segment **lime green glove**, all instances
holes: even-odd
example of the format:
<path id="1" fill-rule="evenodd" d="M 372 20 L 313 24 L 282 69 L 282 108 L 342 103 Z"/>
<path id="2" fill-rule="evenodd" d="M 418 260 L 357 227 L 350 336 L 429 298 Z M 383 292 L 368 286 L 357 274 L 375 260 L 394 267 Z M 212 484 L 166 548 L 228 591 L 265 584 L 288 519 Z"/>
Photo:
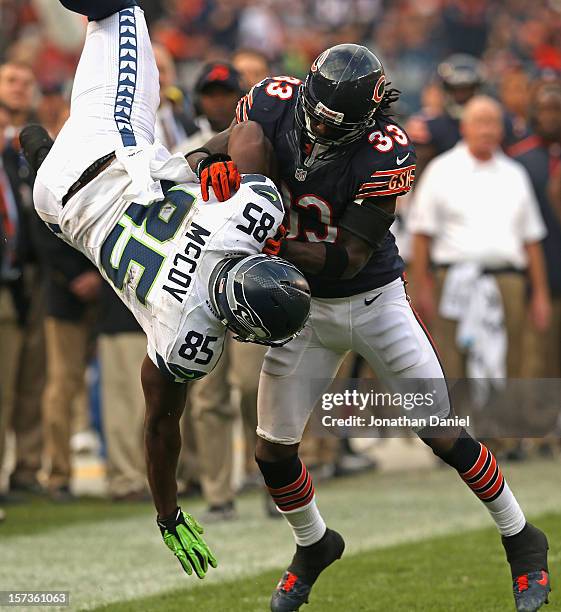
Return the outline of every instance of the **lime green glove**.
<path id="1" fill-rule="evenodd" d="M 201 536 L 204 531 L 202 526 L 190 515 L 184 512 L 178 507 L 170 517 L 156 520 L 168 548 L 175 554 L 187 575 L 192 575 L 193 568 L 200 579 L 204 578 L 208 570 L 208 565 L 216 568 L 218 562 Z"/>

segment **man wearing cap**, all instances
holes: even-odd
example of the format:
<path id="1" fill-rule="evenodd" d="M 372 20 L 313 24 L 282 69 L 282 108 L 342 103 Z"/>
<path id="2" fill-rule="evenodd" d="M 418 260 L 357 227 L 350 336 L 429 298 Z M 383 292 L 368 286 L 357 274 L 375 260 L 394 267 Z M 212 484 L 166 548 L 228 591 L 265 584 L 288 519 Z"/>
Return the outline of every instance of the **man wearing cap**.
<path id="1" fill-rule="evenodd" d="M 195 103 L 198 115 L 195 122 L 199 130 L 185 140 L 176 150 L 181 151 L 188 151 L 202 146 L 213 136 L 229 127 L 235 115 L 235 111 L 238 100 L 244 92 L 241 83 L 241 77 L 237 70 L 230 64 L 226 62 L 211 62 L 204 66 L 196 82 L 194 91 L 195 95 Z"/>

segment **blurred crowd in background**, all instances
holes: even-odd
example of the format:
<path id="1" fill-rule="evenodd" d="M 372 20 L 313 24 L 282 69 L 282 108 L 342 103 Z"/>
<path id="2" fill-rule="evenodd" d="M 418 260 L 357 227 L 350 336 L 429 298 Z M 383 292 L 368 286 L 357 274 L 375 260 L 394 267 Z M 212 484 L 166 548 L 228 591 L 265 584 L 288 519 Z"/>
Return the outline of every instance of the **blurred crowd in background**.
<path id="1" fill-rule="evenodd" d="M 520 243 L 509 245 L 513 259 L 493 270 L 504 301 L 509 377 L 561 378 L 561 0 L 295 0 L 141 0 L 151 31 L 160 76 L 161 104 L 157 120 L 157 135 L 171 151 L 192 151 L 231 123 L 238 99 L 263 77 L 279 73 L 303 78 L 315 57 L 328 46 L 344 42 L 363 43 L 381 58 L 390 82 L 402 92 L 395 116 L 419 147 L 418 202 L 413 194 L 401 199 L 400 214 L 394 229 L 412 272 L 411 291 L 458 378 L 471 371 L 455 344 L 456 327 L 443 325 L 434 308 L 448 267 L 456 262 L 436 238 L 447 231 L 446 220 L 429 208 L 436 199 L 454 195 L 454 182 L 472 184 L 461 157 L 454 167 L 447 192 L 442 196 L 421 177 L 431 160 L 457 144 L 464 105 L 474 94 L 485 92 L 500 102 L 497 110 L 487 105 L 484 123 L 500 122 L 500 129 L 487 136 L 517 161 L 515 169 L 501 157 L 485 185 L 494 184 L 488 202 L 501 201 L 501 181 L 520 180 L 524 196 L 517 205 L 527 212 L 507 211 Z M 106 455 L 109 496 L 116 501 L 147 500 L 142 444 L 143 399 L 138 374 L 146 343 L 135 321 L 90 263 L 53 236 L 34 215 L 31 198 L 33 179 L 20 154 L 17 136 L 24 124 L 40 121 L 55 138 L 68 114 L 72 79 L 84 38 L 85 21 L 50 0 L 0 0 L 0 331 L 0 466 L 12 473 L 0 487 L 6 500 L 19 493 L 47 493 L 55 501 L 70 501 L 73 452 L 92 449 Z M 211 518 L 226 519 L 235 517 L 232 458 L 235 421 L 242 415 L 243 475 L 238 486 L 260 486 L 253 459 L 256 396 L 262 348 L 230 342 L 228 357 L 211 377 L 194 386 L 184 421 L 185 446 L 178 475 L 183 495 L 203 491 Z M 374 467 L 371 460 L 355 452 L 350 441 L 309 436 L 304 444 L 307 463 L 327 477 Z M 346 363 L 345 375 L 357 377 L 367 373 L 360 360 L 352 356 Z M 528 448 L 516 441 L 503 447 L 506 455 L 522 459 Z M 474 242 L 486 239 L 466 216 L 464 230 Z M 431 245 L 442 255 L 431 275 Z M 538 444 L 540 452 L 556 452 L 556 441 Z M 488 244 L 489 254 L 503 235 L 500 231 Z M 16 443 L 5 453 L 7 433 Z"/>

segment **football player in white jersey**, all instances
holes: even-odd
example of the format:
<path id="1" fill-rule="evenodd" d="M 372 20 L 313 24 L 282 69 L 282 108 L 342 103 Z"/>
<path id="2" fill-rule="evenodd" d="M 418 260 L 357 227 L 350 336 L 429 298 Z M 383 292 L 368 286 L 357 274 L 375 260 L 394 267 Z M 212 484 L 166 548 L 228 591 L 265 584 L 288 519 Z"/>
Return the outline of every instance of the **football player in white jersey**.
<path id="1" fill-rule="evenodd" d="M 203 539 L 200 524 L 178 507 L 175 474 L 181 441 L 179 423 L 185 400 L 185 382 L 202 377 L 213 369 L 221 355 L 226 329 L 232 329 L 240 340 L 272 345 L 287 343 L 303 326 L 310 309 L 310 291 L 304 276 L 290 263 L 260 253 L 267 241 L 277 237 L 284 214 L 282 200 L 273 182 L 264 176 L 267 155 L 263 134 L 253 126 L 241 126 L 232 137 L 229 151 L 243 175 L 238 174 L 229 156 L 210 157 L 199 171 L 202 183 L 181 155 L 173 156 L 154 140 L 155 115 L 158 105 L 158 75 L 143 13 L 134 0 L 62 0 L 65 7 L 88 16 L 90 23 L 74 83 L 70 116 L 54 145 L 41 126 L 30 126 L 22 132 L 21 143 L 28 162 L 37 173 L 33 199 L 39 215 L 56 234 L 89 257 L 137 318 L 148 338 L 148 353 L 140 372 L 146 400 L 145 443 L 148 477 L 164 541 L 177 557 L 185 571 L 202 577 L 217 561 Z M 231 189 L 238 192 L 225 204 Z"/>

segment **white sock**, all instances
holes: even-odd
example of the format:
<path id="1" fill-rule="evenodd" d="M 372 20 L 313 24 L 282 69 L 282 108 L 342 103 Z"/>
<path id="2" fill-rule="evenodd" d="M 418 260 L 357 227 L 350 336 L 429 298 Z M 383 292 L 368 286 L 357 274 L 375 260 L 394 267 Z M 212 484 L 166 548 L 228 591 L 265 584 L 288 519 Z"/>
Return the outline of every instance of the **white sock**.
<path id="1" fill-rule="evenodd" d="M 288 511 L 281 511 L 281 513 L 291 525 L 296 543 L 301 546 L 309 546 L 320 540 L 326 532 L 326 525 L 317 507 L 315 495 L 307 505 L 297 509 Z"/>
<path id="2" fill-rule="evenodd" d="M 522 531 L 526 523 L 525 517 L 514 495 L 510 489 L 507 482 L 505 481 L 503 490 L 496 500 L 485 504 L 497 526 L 502 536 L 512 536 Z"/>
<path id="3" fill-rule="evenodd" d="M 487 508 L 495 522 L 502 536 L 514 536 L 522 530 L 526 522 L 524 515 L 517 501 L 509 487 L 493 454 L 484 444 L 478 442 L 479 446 L 479 454 L 477 459 L 470 469 L 459 474 L 467 485 L 484 504 Z"/>

